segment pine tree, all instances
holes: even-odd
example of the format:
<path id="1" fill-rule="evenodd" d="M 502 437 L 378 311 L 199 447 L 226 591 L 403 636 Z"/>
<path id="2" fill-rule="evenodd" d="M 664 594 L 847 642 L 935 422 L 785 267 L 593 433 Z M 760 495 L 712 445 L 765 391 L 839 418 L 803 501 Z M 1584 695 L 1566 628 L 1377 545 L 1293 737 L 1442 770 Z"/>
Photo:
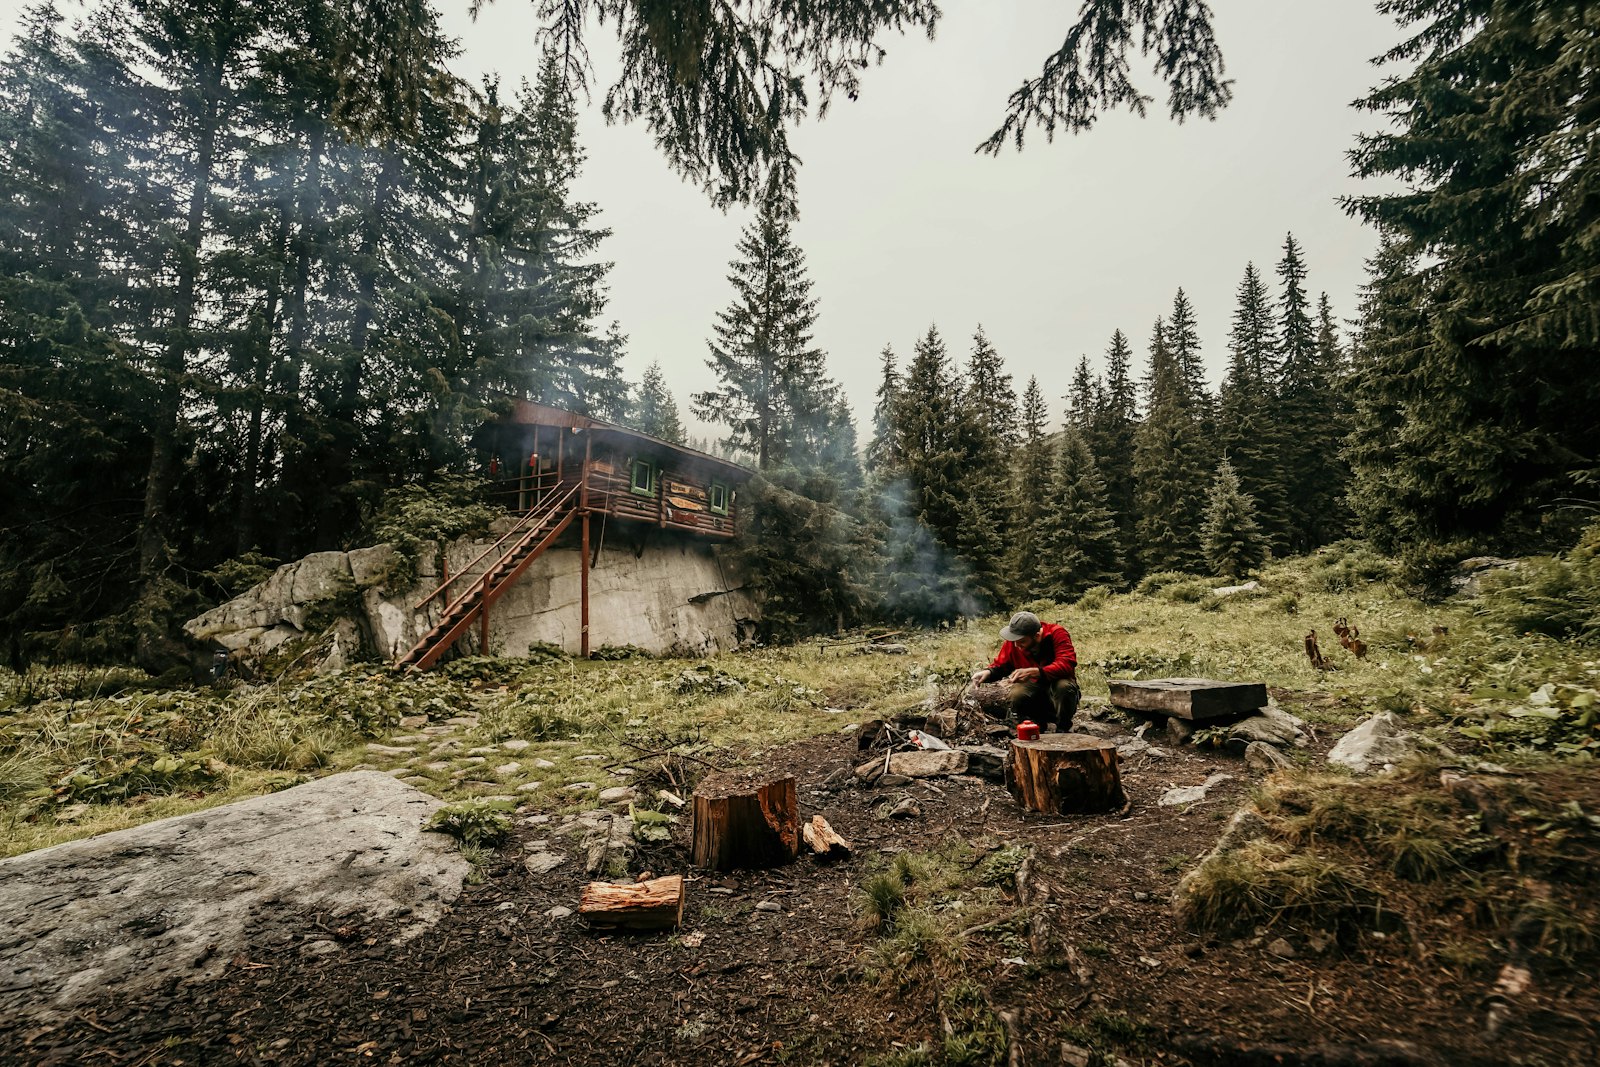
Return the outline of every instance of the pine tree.
<path id="1" fill-rule="evenodd" d="M 1307 272 L 1293 234 L 1286 236 L 1283 258 L 1277 268 L 1282 288 L 1278 334 L 1280 365 L 1277 389 L 1278 444 L 1284 489 L 1284 526 L 1288 551 L 1303 552 L 1339 537 L 1343 524 L 1340 509 L 1345 483 L 1338 454 L 1342 447 L 1336 415 L 1339 402 L 1319 352 L 1304 285 Z"/>
<path id="2" fill-rule="evenodd" d="M 822 352 L 811 346 L 817 313 L 802 251 L 793 243 L 791 222 L 781 201 L 770 196 L 761 203 L 756 220 L 743 231 L 728 279 L 736 294 L 733 302 L 717 316 L 716 342 L 708 342 L 712 357 L 706 362 L 721 383 L 717 389 L 695 394 L 692 404 L 697 417 L 729 427 L 728 445 L 751 452 L 762 471 L 788 458 L 798 424 L 832 400 Z"/>
<path id="3" fill-rule="evenodd" d="M 1067 400 L 1066 420 L 1068 425 L 1073 426 L 1086 433 L 1090 432 L 1097 414 L 1106 403 L 1105 398 L 1101 395 L 1102 385 L 1092 374 L 1087 357 L 1083 355 L 1076 366 Z"/>
<path id="4" fill-rule="evenodd" d="M 1201 539 L 1206 561 L 1215 574 L 1242 579 L 1258 567 L 1265 557 L 1265 541 L 1255 519 L 1255 501 L 1242 490 L 1234 468 L 1225 458 L 1218 467 L 1210 487 Z"/>
<path id="5" fill-rule="evenodd" d="M 498 87 L 490 82 L 480 105 L 475 142 L 469 161 L 473 193 L 466 237 L 468 297 L 463 302 L 462 326 L 467 388 L 472 392 L 503 391 L 604 418 L 619 418 L 626 407 L 626 386 L 620 375 L 617 346 L 594 323 L 605 306 L 605 280 L 611 265 L 591 258 L 610 231 L 591 226 L 597 206 L 574 200 L 570 191 L 585 158 L 576 140 L 576 104 L 562 82 L 554 58 L 546 57 L 536 86 L 522 85 L 514 103 L 501 102 Z"/>
<path id="6" fill-rule="evenodd" d="M 1080 430 L 1070 426 L 1065 430 L 1052 467 L 1051 489 L 1042 521 L 1043 553 L 1034 566 L 1045 577 L 1045 593 L 1058 601 L 1072 601 L 1097 585 L 1117 586 L 1123 579 L 1117 532 L 1106 499 L 1106 487 Z"/>
<path id="7" fill-rule="evenodd" d="M 902 384 L 892 347 L 886 344 L 880 355 L 881 376 L 873 412 L 873 435 L 866 452 L 867 467 L 873 472 L 886 474 L 899 464 L 901 456 L 897 441 L 896 406 L 899 401 Z"/>
<path id="8" fill-rule="evenodd" d="M 1026 580 L 1026 576 L 1018 576 L 1008 571 L 1009 556 L 999 517 L 1000 512 L 991 500 L 977 495 L 966 494 L 957 503 L 957 523 L 952 546 L 969 576 L 967 592 L 975 599 L 978 612 L 998 611 L 1009 602 L 1021 579 Z"/>
<path id="9" fill-rule="evenodd" d="M 974 592 L 990 607 L 1008 602 L 1016 590 L 1014 577 L 1008 570 L 1006 545 L 1014 538 L 1014 500 L 1006 481 L 1017 436 L 1017 400 L 1010 375 L 1004 371 L 1003 361 L 979 326 L 975 333 L 963 385 L 959 414 L 958 447 L 966 459 L 956 493 L 963 503 L 955 547 L 966 560 L 975 580 Z"/>
<path id="10" fill-rule="evenodd" d="M 1010 374 L 1005 372 L 1002 358 L 989 342 L 981 324 L 974 333 L 972 353 L 968 361 L 966 377 L 969 402 L 986 441 L 1003 442 L 1014 435 L 1017 415 L 1017 399 Z"/>
<path id="11" fill-rule="evenodd" d="M 1139 560 L 1145 572 L 1170 571 L 1194 571 L 1201 563 L 1199 532 L 1205 488 L 1204 469 L 1198 460 L 1201 454 L 1200 427 L 1186 396 L 1186 389 L 1177 360 L 1167 346 L 1165 332 L 1158 318 L 1152 338 L 1148 412 L 1134 435 L 1133 481 L 1136 487 L 1137 518 L 1136 525 Z"/>
<path id="12" fill-rule="evenodd" d="M 1052 452 L 1046 433 L 1048 412 L 1036 377 L 1030 377 L 1023 399 L 1021 418 L 1023 447 L 1016 453 L 1013 467 L 1014 517 L 1013 550 L 1011 554 L 1011 571 L 1025 584 L 1044 558 L 1045 516 L 1051 505 Z"/>
<path id="13" fill-rule="evenodd" d="M 1206 382 L 1195 314 L 1182 288 L 1175 293 L 1172 311 L 1166 325 L 1165 342 L 1177 364 L 1182 385 L 1184 401 L 1204 423 L 1209 417 L 1210 397 Z"/>
<path id="14" fill-rule="evenodd" d="M 659 361 L 655 361 L 647 368 L 637 389 L 637 393 L 630 414 L 629 425 L 641 432 L 666 441 L 679 444 L 684 443 L 684 432 L 675 400 L 668 388 Z"/>
<path id="15" fill-rule="evenodd" d="M 899 472 L 908 486 L 907 512 L 927 527 L 944 547 L 955 548 L 960 524 L 959 509 L 971 467 L 964 449 L 966 432 L 963 409 L 963 391 L 937 328 L 930 326 L 928 333 L 918 341 L 902 387 L 900 403 L 896 405 L 897 434 L 904 457 Z"/>
<path id="16" fill-rule="evenodd" d="M 1120 330 L 1115 330 L 1107 350 L 1105 385 L 1096 412 L 1085 436 L 1106 484 L 1107 500 L 1118 534 L 1120 557 L 1131 571 L 1137 558 L 1136 508 L 1133 469 L 1135 432 L 1138 424 L 1138 402 L 1136 389 L 1130 373 L 1132 354 L 1127 338 Z"/>
<path id="17" fill-rule="evenodd" d="M 1239 286 L 1229 341 L 1230 364 L 1220 394 L 1217 438 L 1220 451 L 1235 468 L 1243 490 L 1257 502 L 1259 519 L 1268 543 L 1281 551 L 1288 551 L 1289 539 L 1282 512 L 1285 498 L 1284 471 L 1280 451 L 1283 428 L 1276 414 L 1278 375 L 1272 311 L 1264 283 L 1253 264 L 1248 264 Z"/>
<path id="18" fill-rule="evenodd" d="M 1436 465 L 1427 461 L 1445 441 L 1412 433 L 1412 428 L 1436 426 L 1428 409 L 1435 404 L 1459 405 L 1455 396 L 1425 394 L 1396 382 L 1395 374 L 1422 374 L 1432 340 L 1431 308 L 1435 295 L 1427 275 L 1416 270 L 1414 260 L 1398 241 L 1386 240 L 1367 264 L 1368 280 L 1362 291 L 1350 382 L 1353 401 L 1352 430 L 1345 454 L 1352 468 L 1350 501 L 1366 535 L 1383 551 L 1397 554 L 1414 545 L 1451 539 L 1451 528 L 1432 519 L 1437 510 Z"/>

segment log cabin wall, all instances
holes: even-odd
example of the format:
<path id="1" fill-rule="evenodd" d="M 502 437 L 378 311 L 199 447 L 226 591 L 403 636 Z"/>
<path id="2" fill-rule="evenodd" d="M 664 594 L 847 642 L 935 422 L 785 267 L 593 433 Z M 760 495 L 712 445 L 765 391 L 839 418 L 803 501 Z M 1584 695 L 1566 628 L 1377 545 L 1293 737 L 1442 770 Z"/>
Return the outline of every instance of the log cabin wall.
<path id="1" fill-rule="evenodd" d="M 723 540 L 733 537 L 737 528 L 738 488 L 752 473 L 737 465 L 590 418 L 542 405 L 519 401 L 512 417 L 493 426 L 480 444 L 490 456 L 497 487 L 494 497 L 511 510 L 525 513 L 559 486 L 572 484 L 582 478 L 585 453 L 589 456 L 586 508 L 596 519 L 602 515 Z"/>
<path id="2" fill-rule="evenodd" d="M 673 461 L 675 457 L 626 447 L 620 442 L 601 445 L 598 441 L 589 471 L 590 508 L 608 515 L 719 538 L 732 538 L 736 529 L 736 489 L 726 478 Z M 721 508 L 713 508 L 712 492 L 717 491 L 721 498 Z M 649 464 L 649 477 L 641 479 L 639 466 Z M 640 487 L 640 481 L 648 482 L 648 489 Z"/>

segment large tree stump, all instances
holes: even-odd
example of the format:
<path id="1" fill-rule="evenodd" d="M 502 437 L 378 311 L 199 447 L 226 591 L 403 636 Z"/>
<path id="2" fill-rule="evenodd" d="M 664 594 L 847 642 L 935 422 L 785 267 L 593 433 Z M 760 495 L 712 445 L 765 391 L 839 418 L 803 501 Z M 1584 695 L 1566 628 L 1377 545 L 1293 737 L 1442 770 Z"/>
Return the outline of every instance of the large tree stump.
<path id="1" fill-rule="evenodd" d="M 775 866 L 794 860 L 798 854 L 800 837 L 795 777 L 752 773 L 715 772 L 703 779 L 693 795 L 692 824 L 692 860 L 697 866 L 718 870 Z"/>
<path id="2" fill-rule="evenodd" d="M 579 913 L 590 925 L 627 930 L 648 930 L 671 929 L 680 926 L 685 897 L 683 876 L 674 875 L 630 884 L 596 882 L 587 884 L 581 894 Z"/>
<path id="3" fill-rule="evenodd" d="M 1053 813 L 1091 813 L 1120 809 L 1128 803 L 1121 786 L 1116 745 L 1110 741 L 1083 735 L 1058 733 L 1041 735 L 1037 740 L 1012 740 L 1006 779 L 1008 789 L 1024 807 L 1035 811 Z"/>

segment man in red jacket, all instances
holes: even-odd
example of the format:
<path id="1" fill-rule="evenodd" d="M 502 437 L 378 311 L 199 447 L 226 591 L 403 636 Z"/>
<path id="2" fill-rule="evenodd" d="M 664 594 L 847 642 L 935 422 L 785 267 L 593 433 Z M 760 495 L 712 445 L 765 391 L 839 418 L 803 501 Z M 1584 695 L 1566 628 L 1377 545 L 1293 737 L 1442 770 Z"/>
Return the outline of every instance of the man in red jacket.
<path id="1" fill-rule="evenodd" d="M 1029 719 L 1044 728 L 1056 722 L 1061 730 L 1070 730 L 1081 692 L 1075 678 L 1076 654 L 1069 632 L 1059 625 L 1041 621 L 1033 612 L 1017 612 L 1000 632 L 1004 643 L 988 668 L 973 673 L 972 682 L 1008 681 L 1009 720 L 1013 722 Z"/>

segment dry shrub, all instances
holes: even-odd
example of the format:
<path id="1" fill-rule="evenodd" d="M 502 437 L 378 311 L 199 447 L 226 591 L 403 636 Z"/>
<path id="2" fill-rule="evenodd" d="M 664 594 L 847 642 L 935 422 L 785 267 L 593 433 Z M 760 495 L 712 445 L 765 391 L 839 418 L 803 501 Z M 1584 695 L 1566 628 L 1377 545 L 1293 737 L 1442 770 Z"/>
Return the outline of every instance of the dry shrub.
<path id="1" fill-rule="evenodd" d="M 1244 933 L 1258 926 L 1270 927 L 1280 923 L 1331 930 L 1343 936 L 1380 925 L 1383 919 L 1382 897 L 1358 866 L 1340 857 L 1313 850 L 1297 850 L 1277 841 L 1257 840 L 1234 851 L 1208 858 L 1183 883 L 1179 905 L 1181 916 L 1196 930 L 1224 933 Z"/>

